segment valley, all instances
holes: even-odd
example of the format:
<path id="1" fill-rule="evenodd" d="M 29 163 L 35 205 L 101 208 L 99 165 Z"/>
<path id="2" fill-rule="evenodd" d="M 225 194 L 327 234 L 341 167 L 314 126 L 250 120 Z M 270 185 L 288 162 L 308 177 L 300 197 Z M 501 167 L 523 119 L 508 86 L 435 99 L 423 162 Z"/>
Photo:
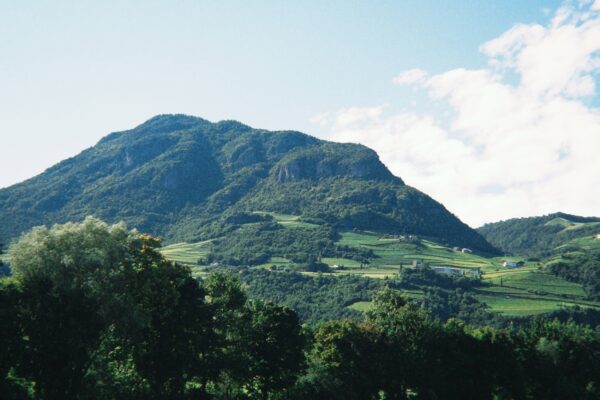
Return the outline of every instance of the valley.
<path id="1" fill-rule="evenodd" d="M 354 231 L 341 231 L 334 245 L 369 251 L 374 255 L 367 260 L 333 257 L 322 257 L 320 261 L 331 268 L 326 272 L 312 272 L 299 270 L 294 262 L 283 257 L 271 257 L 268 261 L 251 267 L 255 269 L 264 269 L 276 274 L 294 270 L 308 276 L 326 275 L 336 277 L 351 275 L 371 279 L 393 280 L 398 278 L 402 268 L 414 268 L 413 261 L 422 262 L 429 266 L 453 267 L 473 271 L 480 271 L 482 286 L 470 289 L 476 299 L 485 304 L 491 312 L 511 317 L 520 317 L 548 313 L 568 307 L 600 309 L 600 302 L 589 300 L 581 284 L 571 282 L 551 274 L 545 268 L 546 264 L 555 261 L 556 257 L 542 261 L 525 261 L 524 267 L 512 268 L 502 266 L 504 261 L 527 260 L 522 257 L 509 256 L 505 257 L 484 255 L 466 252 L 425 239 L 410 235 L 396 237 L 372 231 Z M 196 277 L 206 276 L 217 267 L 216 263 L 211 266 L 205 261 L 211 252 L 213 240 L 194 243 L 181 243 L 164 246 L 161 251 L 168 259 L 188 265 Z M 286 229 L 303 228 L 317 228 L 318 224 L 303 221 L 302 216 L 267 212 L 255 212 L 263 216 L 268 216 Z M 600 240 L 587 236 L 571 240 L 560 247 L 576 245 L 589 250 L 600 249 Z M 359 301 L 348 306 L 359 311 L 369 310 L 371 302 Z M 403 290 L 408 297 L 419 298 L 423 292 L 418 290 Z"/>

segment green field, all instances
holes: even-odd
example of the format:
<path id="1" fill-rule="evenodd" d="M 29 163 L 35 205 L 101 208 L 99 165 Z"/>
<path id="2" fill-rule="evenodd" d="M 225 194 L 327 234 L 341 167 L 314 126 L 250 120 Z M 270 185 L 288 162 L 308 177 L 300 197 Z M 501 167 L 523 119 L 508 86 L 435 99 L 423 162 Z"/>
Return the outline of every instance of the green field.
<path id="1" fill-rule="evenodd" d="M 472 268 L 492 269 L 495 267 L 492 261 L 474 254 L 463 253 L 427 240 L 420 240 L 418 244 L 403 240 L 391 238 L 386 238 L 372 232 L 343 232 L 340 239 L 336 244 L 372 250 L 377 257 L 371 261 L 372 266 L 377 267 L 399 267 L 400 264 L 407 265 L 411 264 L 414 259 L 422 260 L 428 264 Z"/>
<path id="2" fill-rule="evenodd" d="M 265 215 L 269 215 L 274 218 L 275 221 L 281 225 L 288 228 L 302 227 L 307 228 L 314 228 L 318 227 L 318 225 L 301 221 L 301 217 L 299 216 L 278 213 L 257 211 L 253 214 Z"/>
<path id="3" fill-rule="evenodd" d="M 330 258 L 324 257 L 323 259 L 322 257 L 322 262 L 330 266 L 338 265 L 347 268 L 355 269 L 360 268 L 360 262 L 359 262 L 355 260 L 344 258 Z"/>
<path id="4" fill-rule="evenodd" d="M 484 275 L 484 282 L 491 283 L 491 286 L 478 289 L 476 297 L 490 306 L 491 310 L 508 315 L 528 315 L 554 311 L 566 306 L 576 306 L 600 308 L 600 303 L 585 299 L 585 293 L 581 285 L 567 281 L 563 279 L 542 271 L 524 268 L 513 270 L 509 273 L 501 274 Z"/>
<path id="5" fill-rule="evenodd" d="M 210 241 L 203 241 L 205 242 L 191 243 L 178 243 L 163 247 L 160 251 L 167 259 L 185 264 L 196 265 L 208 255 L 210 251 Z"/>
<path id="6" fill-rule="evenodd" d="M 545 294 L 560 295 L 565 295 L 584 298 L 585 294 L 581 286 L 575 283 L 569 282 L 548 273 L 538 271 L 525 270 L 523 271 L 515 271 L 514 273 L 502 275 L 501 277 L 495 276 L 487 279 L 488 275 L 484 275 L 484 280 L 495 285 L 501 285 L 504 287 L 541 292 Z"/>
<path id="7" fill-rule="evenodd" d="M 359 301 L 361 302 L 356 302 L 347 307 L 362 312 L 366 312 L 370 310 L 373 306 L 373 302 L 363 301 Z"/>
<path id="8" fill-rule="evenodd" d="M 491 310 L 509 316 L 517 316 L 532 315 L 550 312 L 560 309 L 563 303 L 550 300 L 544 300 L 543 298 L 533 299 L 523 298 L 512 295 L 499 296 L 489 295 L 476 295 L 477 299 L 487 304 Z"/>
<path id="9" fill-rule="evenodd" d="M 596 238 L 594 234 L 594 236 L 587 236 L 574 239 L 559 247 L 556 249 L 566 248 L 564 247 L 574 246 L 579 247 L 586 250 L 596 252 L 600 252 L 600 239 Z"/>

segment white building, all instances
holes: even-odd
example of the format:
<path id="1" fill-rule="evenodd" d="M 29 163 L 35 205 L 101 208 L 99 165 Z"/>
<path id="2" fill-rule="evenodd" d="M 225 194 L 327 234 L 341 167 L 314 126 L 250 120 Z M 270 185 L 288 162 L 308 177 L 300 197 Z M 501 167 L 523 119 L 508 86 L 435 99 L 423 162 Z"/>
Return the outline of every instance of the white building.
<path id="1" fill-rule="evenodd" d="M 513 261 L 504 261 L 502 265 L 505 267 L 509 268 L 513 268 L 522 267 L 526 264 L 522 261 L 517 261 L 519 262 Z"/>
<path id="2" fill-rule="evenodd" d="M 431 269 L 435 272 L 441 274 L 453 276 L 467 276 L 473 278 L 481 278 L 481 272 L 480 268 L 465 268 L 445 266 L 431 266 Z"/>

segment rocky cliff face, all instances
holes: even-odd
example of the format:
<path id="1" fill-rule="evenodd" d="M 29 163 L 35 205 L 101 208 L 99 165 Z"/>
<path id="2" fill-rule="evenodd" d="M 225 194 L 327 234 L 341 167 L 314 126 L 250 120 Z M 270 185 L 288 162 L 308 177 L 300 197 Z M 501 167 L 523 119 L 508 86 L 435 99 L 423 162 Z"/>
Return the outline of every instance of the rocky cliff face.
<path id="1" fill-rule="evenodd" d="M 286 156 L 275 166 L 273 174 L 279 182 L 291 182 L 303 179 L 315 180 L 333 177 L 346 177 L 362 179 L 370 179 L 382 181 L 394 181 L 402 185 L 401 179 L 393 176 L 381 162 L 375 152 L 361 145 L 324 143 L 320 145 L 294 152 Z"/>

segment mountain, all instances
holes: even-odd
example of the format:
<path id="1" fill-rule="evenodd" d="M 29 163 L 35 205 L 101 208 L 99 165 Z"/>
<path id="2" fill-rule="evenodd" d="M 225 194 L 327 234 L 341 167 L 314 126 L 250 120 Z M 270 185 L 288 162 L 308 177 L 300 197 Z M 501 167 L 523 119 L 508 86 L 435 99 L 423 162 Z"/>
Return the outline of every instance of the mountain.
<path id="1" fill-rule="evenodd" d="M 50 168 L 40 175 L 0 191 L 0 242 L 6 242 L 33 226 L 80 220 L 91 214 L 111 222 L 122 220 L 142 231 L 162 236 L 169 242 L 211 239 L 236 232 L 245 223 L 258 223 L 269 229 L 268 217 L 259 217 L 258 212 L 273 212 L 297 215 L 307 220 L 318 221 L 331 229 L 322 235 L 334 235 L 337 230 L 358 229 L 397 234 L 414 234 L 435 238 L 442 243 L 473 248 L 482 252 L 495 252 L 494 248 L 482 237 L 449 212 L 439 203 L 395 177 L 381 162 L 374 151 L 361 145 L 328 142 L 294 131 L 271 132 L 252 128 L 236 121 L 210 122 L 200 118 L 182 115 L 159 115 L 131 130 L 109 134 L 93 147 Z"/>
<path id="2" fill-rule="evenodd" d="M 594 217 L 584 217 L 561 213 L 556 213 L 543 216 L 511 219 L 499 222 L 486 224 L 476 230 L 482 235 L 495 247 L 507 253 L 535 257 L 545 257 L 551 255 L 558 247 L 567 245 L 575 239 L 590 237 L 600 233 L 600 218 Z"/>

